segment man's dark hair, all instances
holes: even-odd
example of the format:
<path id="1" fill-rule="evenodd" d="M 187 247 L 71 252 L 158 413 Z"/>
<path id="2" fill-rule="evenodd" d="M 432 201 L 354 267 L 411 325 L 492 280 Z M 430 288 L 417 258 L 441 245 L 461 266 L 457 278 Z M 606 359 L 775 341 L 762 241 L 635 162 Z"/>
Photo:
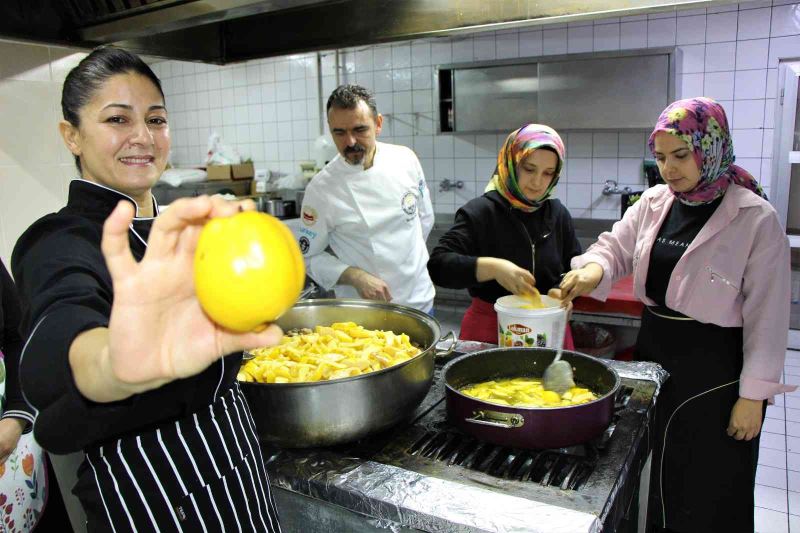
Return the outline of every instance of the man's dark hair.
<path id="1" fill-rule="evenodd" d="M 89 55 L 84 58 L 67 75 L 62 88 L 61 106 L 64 119 L 76 127 L 80 127 L 80 119 L 79 112 L 85 106 L 108 79 L 117 74 L 134 73 L 140 74 L 150 80 L 164 99 L 164 93 L 158 78 L 147 64 L 138 56 L 128 51 L 110 46 L 103 46 L 94 49 Z M 78 171 L 82 171 L 79 157 L 75 155 L 75 160 Z"/>
<path id="2" fill-rule="evenodd" d="M 364 101 L 371 110 L 373 117 L 377 117 L 378 114 L 377 107 L 373 93 L 362 86 L 351 84 L 338 86 L 331 94 L 327 102 L 326 112 L 330 111 L 331 107 L 335 107 L 341 109 L 355 109 L 358 105 L 359 101 Z"/>

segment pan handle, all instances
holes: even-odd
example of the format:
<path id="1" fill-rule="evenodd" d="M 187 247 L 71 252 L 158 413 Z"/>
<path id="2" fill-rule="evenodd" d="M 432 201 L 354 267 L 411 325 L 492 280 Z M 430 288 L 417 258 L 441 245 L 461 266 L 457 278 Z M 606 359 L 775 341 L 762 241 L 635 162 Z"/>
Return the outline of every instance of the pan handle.
<path id="1" fill-rule="evenodd" d="M 298 297 L 298 301 L 299 300 L 307 299 L 310 296 L 317 290 L 317 287 L 312 281 L 307 288 L 303 289 Z"/>
<path id="2" fill-rule="evenodd" d="M 450 338 L 451 342 L 449 347 L 443 350 L 435 349 L 435 357 L 445 357 L 451 354 L 456 346 L 457 340 L 455 333 L 451 330 L 437 341 L 437 347 L 439 343 L 441 343 Z"/>
<path id="3" fill-rule="evenodd" d="M 464 418 L 466 422 L 477 424 L 484 425 L 506 429 L 518 428 L 524 426 L 524 418 L 521 414 L 515 413 L 508 413 L 493 411 L 479 410 L 473 412 L 473 417 Z"/>

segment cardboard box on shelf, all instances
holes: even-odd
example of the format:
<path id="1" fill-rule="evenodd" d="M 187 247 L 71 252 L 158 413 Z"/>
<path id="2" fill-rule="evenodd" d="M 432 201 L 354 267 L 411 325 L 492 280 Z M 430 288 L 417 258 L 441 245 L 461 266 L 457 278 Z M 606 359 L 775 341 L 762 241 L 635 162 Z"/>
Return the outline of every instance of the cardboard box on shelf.
<path id="1" fill-rule="evenodd" d="M 244 163 L 232 165 L 211 165 L 206 168 L 207 178 L 210 181 L 223 180 L 229 180 L 252 179 L 255 175 L 254 163 L 250 162 L 248 163 Z"/>
<path id="2" fill-rule="evenodd" d="M 232 179 L 250 179 L 254 178 L 255 174 L 254 164 L 251 162 L 239 164 L 235 165 L 232 165 Z"/>
<path id="3" fill-rule="evenodd" d="M 212 181 L 231 180 L 231 165 L 211 165 L 206 168 L 207 178 L 208 181 Z"/>

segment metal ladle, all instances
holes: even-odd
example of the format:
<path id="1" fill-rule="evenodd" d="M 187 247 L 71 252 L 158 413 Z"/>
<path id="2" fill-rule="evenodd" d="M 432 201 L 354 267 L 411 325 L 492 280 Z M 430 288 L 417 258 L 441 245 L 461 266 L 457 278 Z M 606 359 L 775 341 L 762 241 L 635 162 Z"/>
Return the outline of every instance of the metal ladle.
<path id="1" fill-rule="evenodd" d="M 551 364 L 545 370 L 543 377 L 543 383 L 544 389 L 556 392 L 561 396 L 575 385 L 573 371 L 570 363 L 561 360 L 561 356 L 563 351 L 563 341 L 566 328 L 567 316 L 559 323 L 559 330 L 557 340 L 559 341 L 556 356 Z M 524 294 L 523 298 L 529 302 L 532 309 L 539 309 L 545 307 L 541 299 L 540 292 L 534 286 L 532 292 L 528 294 Z"/>
<path id="2" fill-rule="evenodd" d="M 561 359 L 563 348 L 563 343 L 567 321 L 567 317 L 565 315 L 559 326 L 559 336 L 556 340 L 558 348 L 556 355 L 553 361 L 545 370 L 543 376 L 543 389 L 557 392 L 560 396 L 575 386 L 573 370 L 570 363 Z"/>

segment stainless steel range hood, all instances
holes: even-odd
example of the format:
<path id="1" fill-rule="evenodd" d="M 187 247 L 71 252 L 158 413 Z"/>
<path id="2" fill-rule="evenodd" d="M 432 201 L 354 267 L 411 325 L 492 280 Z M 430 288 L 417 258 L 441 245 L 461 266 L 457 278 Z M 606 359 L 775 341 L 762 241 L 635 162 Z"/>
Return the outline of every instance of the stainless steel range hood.
<path id="1" fill-rule="evenodd" d="M 496 30 L 523 26 L 702 7 L 714 4 L 735 3 L 735 0 L 564 0 L 554 1 L 532 0 L 7 0 L 0 2 L 0 36 L 83 46 L 116 43 L 139 52 L 166 57 L 222 63 L 308 51 L 486 30 Z"/>
<path id="2" fill-rule="evenodd" d="M 288 9 L 305 7 L 315 4 L 329 3 L 324 0 L 205 0 L 199 1 L 159 0 L 134 8 L 127 9 L 80 29 L 80 35 L 84 40 L 106 42 L 145 37 L 208 24 L 225 22 Z M 121 0 L 116 2 L 122 4 Z"/>

